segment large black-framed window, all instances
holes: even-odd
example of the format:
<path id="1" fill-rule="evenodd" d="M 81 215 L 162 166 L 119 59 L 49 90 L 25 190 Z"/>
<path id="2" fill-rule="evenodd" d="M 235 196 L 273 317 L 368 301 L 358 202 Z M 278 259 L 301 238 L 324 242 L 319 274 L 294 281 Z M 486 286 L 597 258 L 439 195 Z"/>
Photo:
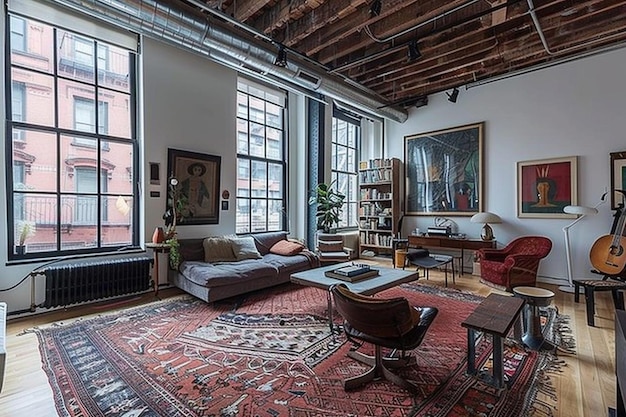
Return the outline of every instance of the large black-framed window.
<path id="1" fill-rule="evenodd" d="M 238 82 L 237 101 L 237 177 L 236 200 L 236 233 L 252 233 L 287 230 L 286 192 L 287 188 L 287 138 L 285 124 L 287 108 L 287 97 L 283 91 L 240 78 Z"/>
<path id="2" fill-rule="evenodd" d="M 331 178 L 334 188 L 346 196 L 338 228 L 343 229 L 358 228 L 358 223 L 357 209 L 358 201 L 358 162 L 361 134 L 360 121 L 354 117 L 334 108 L 332 122 L 331 151 Z"/>
<path id="3" fill-rule="evenodd" d="M 6 55 L 7 131 L 5 147 L 8 203 L 8 259 L 12 261 L 56 257 L 63 255 L 113 252 L 123 247 L 139 246 L 139 196 L 138 192 L 139 152 L 136 122 L 136 76 L 137 54 L 131 49 L 26 16 L 7 14 L 8 39 Z"/>

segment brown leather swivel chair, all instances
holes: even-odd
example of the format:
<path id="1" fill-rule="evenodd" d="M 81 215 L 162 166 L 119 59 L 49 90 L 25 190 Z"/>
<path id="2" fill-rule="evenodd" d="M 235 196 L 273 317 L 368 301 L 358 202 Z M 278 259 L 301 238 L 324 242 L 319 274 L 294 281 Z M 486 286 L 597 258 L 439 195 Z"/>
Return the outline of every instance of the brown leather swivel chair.
<path id="1" fill-rule="evenodd" d="M 414 363 L 414 358 L 406 355 L 406 351 L 412 350 L 419 346 L 438 312 L 437 308 L 431 307 L 414 307 L 410 306 L 407 299 L 401 297 L 389 299 L 376 298 L 357 294 L 349 290 L 345 284 L 337 284 L 330 288 L 337 310 L 344 319 L 344 330 L 348 339 L 360 345 L 364 342 L 372 343 L 375 347 L 375 356 L 369 356 L 352 349 L 347 355 L 354 359 L 373 367 L 363 374 L 344 380 L 344 389 L 349 390 L 360 386 L 378 377 L 382 377 L 412 392 L 417 391 L 417 386 L 392 372 L 389 368 L 397 368 Z M 382 357 L 382 347 L 403 352 L 400 357 Z"/>

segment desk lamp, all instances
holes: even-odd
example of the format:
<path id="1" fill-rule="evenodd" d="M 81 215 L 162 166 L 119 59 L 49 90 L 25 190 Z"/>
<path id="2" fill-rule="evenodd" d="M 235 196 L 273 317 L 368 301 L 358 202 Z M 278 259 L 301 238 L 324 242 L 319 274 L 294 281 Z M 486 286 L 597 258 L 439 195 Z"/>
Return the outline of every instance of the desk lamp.
<path id="1" fill-rule="evenodd" d="M 502 219 L 497 215 L 493 213 L 489 212 L 480 212 L 474 215 L 473 215 L 470 221 L 474 223 L 485 223 L 481 231 L 481 238 L 485 241 L 489 241 L 494 239 L 493 231 L 489 224 L 497 224 L 502 223 Z"/>

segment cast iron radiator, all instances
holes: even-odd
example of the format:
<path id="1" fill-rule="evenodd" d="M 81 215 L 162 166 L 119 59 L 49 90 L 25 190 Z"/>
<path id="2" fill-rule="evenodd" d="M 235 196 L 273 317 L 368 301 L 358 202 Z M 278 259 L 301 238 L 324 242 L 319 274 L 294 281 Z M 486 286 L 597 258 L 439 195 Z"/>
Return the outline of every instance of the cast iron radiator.
<path id="1" fill-rule="evenodd" d="M 65 261 L 47 266 L 37 272 L 45 276 L 45 300 L 41 306 L 48 308 L 134 293 L 147 290 L 150 286 L 150 270 L 152 258 L 145 256 L 132 256 L 128 257 Z"/>

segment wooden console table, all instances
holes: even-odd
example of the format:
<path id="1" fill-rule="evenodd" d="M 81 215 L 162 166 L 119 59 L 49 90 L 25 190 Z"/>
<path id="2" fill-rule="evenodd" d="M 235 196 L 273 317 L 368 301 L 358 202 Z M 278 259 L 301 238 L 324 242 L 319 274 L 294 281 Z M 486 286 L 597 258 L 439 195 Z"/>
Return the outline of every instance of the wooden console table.
<path id="1" fill-rule="evenodd" d="M 496 240 L 484 241 L 480 239 L 469 239 L 453 238 L 445 236 L 422 236 L 410 235 L 408 238 L 408 247 L 435 247 L 460 250 L 461 256 L 460 274 L 464 274 L 464 251 L 467 250 L 473 250 L 472 251 L 484 248 L 496 248 Z"/>

